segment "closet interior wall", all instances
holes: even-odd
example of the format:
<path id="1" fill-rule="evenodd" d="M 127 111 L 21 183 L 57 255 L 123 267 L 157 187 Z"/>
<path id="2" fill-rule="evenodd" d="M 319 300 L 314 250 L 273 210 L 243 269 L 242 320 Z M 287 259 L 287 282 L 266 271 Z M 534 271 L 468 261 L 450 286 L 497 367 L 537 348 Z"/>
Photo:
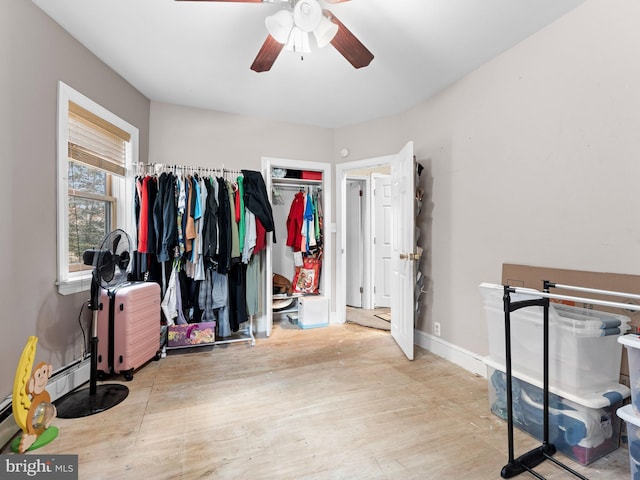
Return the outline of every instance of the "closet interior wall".
<path id="1" fill-rule="evenodd" d="M 293 281 L 295 269 L 293 249 L 286 245 L 287 233 L 287 220 L 294 197 L 299 192 L 304 190 L 310 193 L 317 192 L 322 193 L 321 182 L 317 181 L 310 183 L 290 183 L 284 184 L 278 181 L 278 179 L 273 179 L 272 205 L 274 221 L 276 230 L 277 243 L 273 244 L 272 249 L 273 273 L 282 275 L 289 280 Z"/>

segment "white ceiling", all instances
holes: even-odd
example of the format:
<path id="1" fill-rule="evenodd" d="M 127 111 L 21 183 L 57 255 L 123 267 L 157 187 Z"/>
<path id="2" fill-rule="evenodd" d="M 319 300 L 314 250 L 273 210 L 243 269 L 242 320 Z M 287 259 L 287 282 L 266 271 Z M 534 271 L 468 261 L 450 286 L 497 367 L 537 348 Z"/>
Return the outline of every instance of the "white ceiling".
<path id="1" fill-rule="evenodd" d="M 368 67 L 355 69 L 330 45 L 321 50 L 314 47 L 302 60 L 299 55 L 284 49 L 269 72 L 257 73 L 249 68 L 267 35 L 263 19 L 284 6 L 275 4 L 160 0 L 32 0 L 75 38 L 151 100 L 187 106 L 305 124 L 336 128 L 402 112 L 419 103 L 580 4 L 585 0 L 354 0 L 331 5 L 325 4 L 376 56 Z"/>

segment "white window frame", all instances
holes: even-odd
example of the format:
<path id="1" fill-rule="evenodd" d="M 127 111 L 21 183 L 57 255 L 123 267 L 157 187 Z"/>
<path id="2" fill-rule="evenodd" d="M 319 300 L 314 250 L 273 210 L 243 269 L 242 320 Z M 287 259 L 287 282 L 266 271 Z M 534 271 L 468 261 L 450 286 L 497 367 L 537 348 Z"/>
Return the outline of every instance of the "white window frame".
<path id="1" fill-rule="evenodd" d="M 57 168 L 57 280 L 58 292 L 63 295 L 72 294 L 90 290 L 92 271 L 69 272 L 68 243 L 68 173 L 69 103 L 71 101 L 130 134 L 131 138 L 127 144 L 126 159 L 126 174 L 123 180 L 119 181 L 114 176 L 113 187 L 113 196 L 117 198 L 116 216 L 117 220 L 117 228 L 121 228 L 131 235 L 135 242 L 133 212 L 133 165 L 138 164 L 139 144 L 139 132 L 137 128 L 117 116 L 71 87 L 60 81 L 58 85 Z"/>

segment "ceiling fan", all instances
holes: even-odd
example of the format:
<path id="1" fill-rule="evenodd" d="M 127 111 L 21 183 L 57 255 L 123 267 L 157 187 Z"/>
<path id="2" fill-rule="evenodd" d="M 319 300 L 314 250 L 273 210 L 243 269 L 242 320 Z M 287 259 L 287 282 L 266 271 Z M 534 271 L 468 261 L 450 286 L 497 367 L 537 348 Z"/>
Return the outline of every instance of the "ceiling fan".
<path id="1" fill-rule="evenodd" d="M 285 8 L 266 18 L 265 23 L 269 33 L 252 64 L 251 69 L 257 72 L 269 71 L 283 48 L 302 53 L 309 52 L 309 34 L 313 33 L 318 46 L 322 47 L 329 43 L 355 68 L 360 68 L 369 65 L 374 56 L 344 25 L 332 12 L 321 7 L 319 0 L 175 0 L 183 1 L 235 2 L 242 3 L 279 3 L 286 4 Z M 322 0 L 330 4 L 342 3 L 350 0 Z"/>

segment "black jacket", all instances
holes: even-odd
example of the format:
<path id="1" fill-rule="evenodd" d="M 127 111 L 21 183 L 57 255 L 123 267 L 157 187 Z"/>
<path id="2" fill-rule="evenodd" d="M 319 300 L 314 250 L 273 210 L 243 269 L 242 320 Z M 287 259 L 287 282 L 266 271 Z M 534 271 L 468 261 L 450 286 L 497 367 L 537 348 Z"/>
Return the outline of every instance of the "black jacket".
<path id="1" fill-rule="evenodd" d="M 243 182 L 244 190 L 244 201 L 245 207 L 249 209 L 260 221 L 267 232 L 272 232 L 273 243 L 276 243 L 275 228 L 272 210 L 268 197 L 265 184 L 261 172 L 257 171 L 242 170 L 244 178 Z"/>

